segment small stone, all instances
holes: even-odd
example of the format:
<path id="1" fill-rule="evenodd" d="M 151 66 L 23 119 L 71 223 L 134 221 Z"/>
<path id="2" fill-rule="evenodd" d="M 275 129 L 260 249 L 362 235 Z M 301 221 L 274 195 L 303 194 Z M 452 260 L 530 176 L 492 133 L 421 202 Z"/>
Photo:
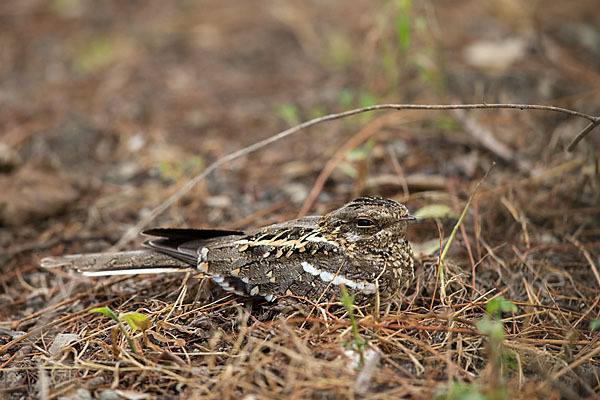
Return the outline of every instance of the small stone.
<path id="1" fill-rule="evenodd" d="M 70 181 L 68 177 L 55 170 L 38 168 L 29 165 L 22 168 L 10 176 L 0 175 L 0 185 L 3 189 L 0 193 L 0 220 L 4 225 L 13 226 L 19 226 L 53 216 L 62 212 L 78 199 L 79 192 Z"/>
<path id="2" fill-rule="evenodd" d="M 0 141 L 0 173 L 9 172 L 13 170 L 21 164 L 21 158 L 18 153 L 11 148 L 6 144 Z"/>
<path id="3" fill-rule="evenodd" d="M 74 392 L 70 394 L 67 396 L 62 396 L 57 399 L 61 400 L 92 400 L 92 398 L 91 394 L 88 390 L 83 388 L 79 388 Z"/>
<path id="4" fill-rule="evenodd" d="M 119 394 L 116 391 L 112 390 L 105 390 L 101 392 L 100 393 L 98 397 L 99 400 L 119 400 L 120 398 Z"/>
<path id="5" fill-rule="evenodd" d="M 75 334 L 63 334 L 61 333 L 56 336 L 49 349 L 50 354 L 52 355 L 56 354 L 71 343 L 80 339 L 79 335 Z"/>

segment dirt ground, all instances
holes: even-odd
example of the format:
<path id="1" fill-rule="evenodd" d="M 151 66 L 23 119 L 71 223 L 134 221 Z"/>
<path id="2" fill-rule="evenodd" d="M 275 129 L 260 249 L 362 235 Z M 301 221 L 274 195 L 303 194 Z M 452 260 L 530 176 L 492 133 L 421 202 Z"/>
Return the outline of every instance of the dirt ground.
<path id="1" fill-rule="evenodd" d="M 561 113 L 535 110 L 492 109 L 463 111 L 378 111 L 319 124 L 222 165 L 155 218 L 151 212 L 207 167 L 224 156 L 312 118 L 374 104 L 526 103 L 552 105 L 600 116 L 600 17 L 596 0 L 486 1 L 337 0 L 177 1 L 8 0 L 0 4 L 0 398 L 84 399 L 213 398 L 276 399 L 416 398 L 475 399 L 534 398 L 597 398 L 600 394 L 600 128 L 593 131 L 569 153 L 565 148 L 590 121 Z M 307 214 L 324 214 L 359 195 L 380 195 L 398 200 L 423 217 L 409 228 L 409 238 L 417 255 L 415 278 L 390 305 L 357 308 L 354 328 L 344 307 L 324 302 L 311 313 L 279 314 L 263 303 L 224 294 L 198 274 L 144 275 L 136 277 L 84 278 L 71 271 L 45 270 L 38 265 L 44 256 L 139 248 L 141 237 L 124 236 L 144 222 L 147 226 L 253 228 Z M 151 319 L 144 333 L 132 331 L 137 355 L 108 317 L 87 311 L 103 305 L 120 312 L 138 311 Z M 473 199 L 447 255 L 442 278 L 438 261 L 441 239 L 449 236 L 476 185 L 495 163 Z M 491 313 L 490 301 L 504 312 Z M 355 361 L 364 352 L 366 365 Z"/>

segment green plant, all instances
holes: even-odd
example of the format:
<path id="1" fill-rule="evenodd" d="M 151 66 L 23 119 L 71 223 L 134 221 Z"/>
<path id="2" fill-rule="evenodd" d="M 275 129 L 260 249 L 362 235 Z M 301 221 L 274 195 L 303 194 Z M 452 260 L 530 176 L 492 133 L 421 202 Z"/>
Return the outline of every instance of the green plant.
<path id="1" fill-rule="evenodd" d="M 399 83 L 408 77 L 407 72 L 411 74 L 415 71 L 425 85 L 430 87 L 439 93 L 443 93 L 445 87 L 443 61 L 439 38 L 436 33 L 438 22 L 426 15 L 425 7 L 420 3 L 409 0 L 383 1 L 378 20 L 379 30 L 383 34 L 379 41 L 380 62 L 389 93 L 397 92 Z"/>
<path id="2" fill-rule="evenodd" d="M 342 304 L 348 313 L 352 329 L 353 337 L 352 341 L 344 341 L 343 343 L 346 348 L 355 351 L 359 356 L 359 369 L 362 369 L 365 363 L 365 359 L 364 354 L 368 344 L 368 340 L 361 338 L 355 318 L 354 313 L 354 305 L 353 307 L 355 296 L 353 295 L 349 295 L 345 287 L 342 284 L 341 289 L 342 292 L 341 299 Z"/>
<path id="3" fill-rule="evenodd" d="M 590 330 L 596 330 L 600 329 L 600 319 L 596 319 L 591 321 L 589 327 Z"/>
<path id="4" fill-rule="evenodd" d="M 434 400 L 486 400 L 487 398 L 482 392 L 479 385 L 453 381 L 451 383 L 438 386 L 434 394 Z"/>
<path id="5" fill-rule="evenodd" d="M 444 305 L 446 300 L 445 285 L 444 270 L 443 265 L 443 261 L 452 242 L 458 230 L 475 195 L 478 189 L 481 184 L 486 178 L 491 170 L 495 166 L 494 162 L 486 172 L 482 178 L 476 185 L 463 209 L 463 210 L 450 235 L 448 240 L 445 245 L 440 256 L 439 263 L 440 291 L 440 296 L 441 300 Z"/>
<path id="6" fill-rule="evenodd" d="M 454 381 L 446 385 L 439 385 L 433 397 L 437 400 L 502 400 L 507 398 L 507 389 L 503 382 L 503 371 L 507 368 L 516 369 L 515 356 L 513 352 L 509 351 L 504 348 L 504 325 L 501 319 L 502 312 L 510 312 L 514 313 L 518 311 L 516 305 L 501 295 L 491 300 L 486 304 L 486 313 L 482 319 L 477 322 L 477 327 L 480 333 L 488 337 L 488 349 L 489 361 L 491 365 L 492 376 L 491 387 L 483 389 L 479 384 L 458 382 Z"/>
<path id="7" fill-rule="evenodd" d="M 354 52 L 353 46 L 351 42 L 343 32 L 332 32 L 326 36 L 326 42 L 328 46 L 328 63 L 334 70 L 341 70 L 347 67 L 351 63 Z"/>
<path id="8" fill-rule="evenodd" d="M 455 118 L 444 116 L 439 116 L 432 119 L 433 126 L 441 130 L 448 131 L 455 131 L 459 129 L 460 129 L 460 125 Z"/>
<path id="9" fill-rule="evenodd" d="M 411 39 L 411 22 L 410 18 L 412 6 L 412 0 L 396 0 L 396 5 L 398 10 L 397 14 L 395 27 L 397 43 L 398 47 L 403 54 L 407 53 L 410 45 Z"/>
<path id="10" fill-rule="evenodd" d="M 368 92 L 361 92 L 359 96 L 359 103 L 360 107 L 367 107 L 372 106 L 376 104 L 376 100 L 374 95 L 372 93 Z M 369 122 L 373 117 L 373 113 L 371 112 L 367 112 L 363 114 L 360 117 L 363 123 Z"/>
<path id="11" fill-rule="evenodd" d="M 492 374 L 492 383 L 496 394 L 496 398 L 506 398 L 506 389 L 503 384 L 503 379 L 504 372 L 508 369 L 516 369 L 516 355 L 512 352 L 504 348 L 504 342 L 505 336 L 504 329 L 504 325 L 501 319 L 502 312 L 510 312 L 514 313 L 518 310 L 515 304 L 501 296 L 491 299 L 486 306 L 486 314 L 481 320 L 477 322 L 477 327 L 480 333 L 488 337 L 488 353 Z"/>
<path id="12" fill-rule="evenodd" d="M 278 111 L 278 115 L 290 126 L 298 125 L 301 121 L 300 114 L 299 110 L 297 106 L 293 104 L 287 103 L 288 104 L 283 104 L 279 107 Z"/>
<path id="13" fill-rule="evenodd" d="M 338 94 L 338 104 L 340 108 L 340 109 L 344 109 L 348 108 L 353 105 L 354 98 L 354 94 L 352 90 L 347 88 L 343 88 Z"/>
<path id="14" fill-rule="evenodd" d="M 118 315 L 113 312 L 109 307 L 103 307 L 99 308 L 95 308 L 88 311 L 91 313 L 100 313 L 105 315 L 116 321 L 122 333 L 124 334 L 133 353 L 137 354 L 136 348 L 132 339 L 128 333 L 122 321 L 123 320 L 133 329 L 139 331 L 143 331 L 149 328 L 150 324 L 150 319 L 146 315 L 136 312 L 122 313 Z"/>
<path id="15" fill-rule="evenodd" d="M 163 179 L 174 181 L 179 181 L 185 178 L 186 174 L 194 173 L 198 170 L 204 168 L 204 159 L 200 156 L 194 156 L 187 159 L 165 159 L 158 161 L 158 162 L 155 168 Z"/>
<path id="16" fill-rule="evenodd" d="M 100 36 L 86 42 L 86 47 L 76 54 L 74 61 L 74 68 L 76 72 L 82 75 L 93 72 L 110 64 L 116 58 L 113 40 L 107 37 Z"/>
<path id="17" fill-rule="evenodd" d="M 356 148 L 349 151 L 346 155 L 346 161 L 339 164 L 338 168 L 351 178 L 357 180 L 355 179 L 359 179 L 360 175 L 359 171 L 363 172 L 366 167 L 366 161 L 370 156 L 373 148 L 375 144 L 375 140 L 369 139 L 364 144 L 362 147 Z"/>

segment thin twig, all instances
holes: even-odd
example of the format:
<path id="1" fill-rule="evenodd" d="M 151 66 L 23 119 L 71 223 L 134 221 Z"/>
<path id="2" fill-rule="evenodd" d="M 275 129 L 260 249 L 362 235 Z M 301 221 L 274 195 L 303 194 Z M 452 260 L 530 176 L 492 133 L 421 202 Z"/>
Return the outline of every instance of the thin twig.
<path id="1" fill-rule="evenodd" d="M 305 216 L 311 207 L 321 191 L 329 177 L 340 163 L 343 161 L 349 151 L 364 142 L 383 128 L 394 114 L 388 114 L 373 120 L 361 129 L 340 147 L 327 162 L 319 174 L 312 188 L 298 213 L 297 217 Z"/>
<path id="2" fill-rule="evenodd" d="M 555 373 L 550 377 L 550 381 L 555 381 L 563 375 L 596 356 L 596 355 L 600 354 L 600 344 L 591 351 Z M 548 383 L 548 380 L 539 385 L 538 388 L 541 389 L 544 385 Z"/>
<path id="3" fill-rule="evenodd" d="M 587 260 L 599 286 L 600 286 L 600 274 L 597 267 L 596 267 L 595 263 L 590 254 L 580 242 L 575 239 L 576 238 L 572 236 L 567 238 L 570 242 L 574 244 L 583 254 L 585 259 Z"/>
<path id="4" fill-rule="evenodd" d="M 421 104 L 382 104 L 350 110 L 313 119 L 295 126 L 220 158 L 190 180 L 180 189 L 156 207 L 136 224 L 128 230 L 109 251 L 115 251 L 119 250 L 132 239 L 136 237 L 144 227 L 176 202 L 204 178 L 220 167 L 238 158 L 251 153 L 311 126 L 324 122 L 338 119 L 370 111 L 383 110 L 444 110 L 467 109 L 508 109 L 553 111 L 590 120 L 591 124 L 575 138 L 583 137 L 600 123 L 600 118 L 573 110 L 559 107 L 552 106 L 525 104 L 476 104 L 425 105 Z M 569 148 L 575 147 L 573 143 Z"/>
<path id="5" fill-rule="evenodd" d="M 451 233 L 447 242 L 440 256 L 439 263 L 440 289 L 440 299 L 442 304 L 446 304 L 445 280 L 444 276 L 443 261 L 457 231 L 462 222 L 471 203 L 478 189 L 481 184 L 486 178 L 491 170 L 495 165 L 493 162 L 481 179 L 476 185 L 467 202 L 464 207 L 462 212 Z"/>
<path id="6" fill-rule="evenodd" d="M 567 147 L 567 151 L 571 152 L 580 141 L 588 134 L 600 124 L 600 118 L 597 118 L 594 120 L 585 128 L 571 141 Z"/>
<path id="7" fill-rule="evenodd" d="M 460 230 L 463 240 L 465 248 L 467 251 L 471 265 L 472 277 L 472 285 L 473 289 L 471 293 L 471 298 L 475 298 L 475 271 L 476 265 L 473 254 L 471 248 L 468 236 L 465 229 L 464 224 L 460 224 Z M 456 191 L 453 184 L 451 187 L 453 192 L 452 200 L 456 208 L 458 204 L 456 195 Z"/>

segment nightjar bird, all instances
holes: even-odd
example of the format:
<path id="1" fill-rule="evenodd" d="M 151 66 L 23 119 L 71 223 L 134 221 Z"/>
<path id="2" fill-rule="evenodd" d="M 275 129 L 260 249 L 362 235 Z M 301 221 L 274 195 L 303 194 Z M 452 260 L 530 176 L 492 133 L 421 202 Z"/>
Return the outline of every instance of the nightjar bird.
<path id="1" fill-rule="evenodd" d="M 207 275 L 225 290 L 244 296 L 260 296 L 271 302 L 280 296 L 293 295 L 314 301 L 330 299 L 334 295 L 339 295 L 341 283 L 361 299 L 367 299 L 378 291 L 383 300 L 393 297 L 413 274 L 413 254 L 406 236 L 408 222 L 416 219 L 405 206 L 393 200 L 379 197 L 361 197 L 323 216 L 310 216 L 264 227 L 248 233 L 228 230 L 159 228 L 147 230 L 144 234 L 152 237 L 143 244 L 150 249 L 126 252 L 87 254 L 42 259 L 42 267 L 70 266 L 88 276 L 99 276 L 146 273 L 163 273 L 195 268 Z"/>

